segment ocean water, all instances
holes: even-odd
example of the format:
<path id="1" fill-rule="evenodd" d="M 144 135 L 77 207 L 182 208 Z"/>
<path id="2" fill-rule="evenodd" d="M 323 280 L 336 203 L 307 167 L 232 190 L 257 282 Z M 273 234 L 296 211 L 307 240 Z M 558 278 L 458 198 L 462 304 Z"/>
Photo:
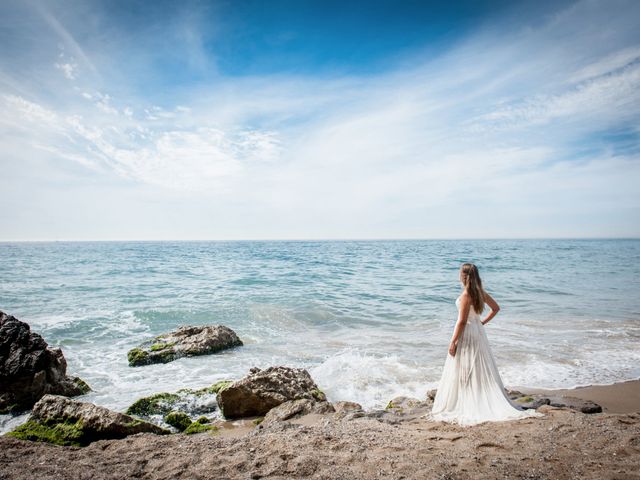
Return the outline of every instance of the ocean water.
<path id="1" fill-rule="evenodd" d="M 26 322 L 51 345 L 63 348 L 70 374 L 84 378 L 94 391 L 80 399 L 122 411 L 140 396 L 187 387 L 202 387 L 222 379 L 237 379 L 247 374 L 249 368 L 282 365 L 306 368 L 330 401 L 347 400 L 359 402 L 367 409 L 382 407 L 397 394 L 423 398 L 427 390 L 437 386 L 457 316 L 455 298 L 461 293 L 457 272 L 461 263 L 471 260 L 478 265 L 485 287 L 499 303 L 502 310 L 485 328 L 505 386 L 562 387 L 608 383 L 640 377 L 640 240 L 432 240 L 378 241 L 54 242 L 0 243 L 0 309 Z M 185 324 L 223 324 L 233 329 L 245 343 L 242 347 L 209 356 L 180 359 L 169 364 L 132 368 L 127 365 L 127 351 L 146 339 Z M 0 427 L 9 428 L 6 417 Z"/>

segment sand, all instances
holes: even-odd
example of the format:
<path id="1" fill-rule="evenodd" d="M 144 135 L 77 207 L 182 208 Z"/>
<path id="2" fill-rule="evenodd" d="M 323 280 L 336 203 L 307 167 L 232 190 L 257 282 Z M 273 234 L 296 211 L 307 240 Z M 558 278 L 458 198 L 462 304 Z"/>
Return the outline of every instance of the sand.
<path id="1" fill-rule="evenodd" d="M 595 385 L 575 388 L 573 389 L 557 389 L 553 390 L 545 389 L 535 389 L 524 387 L 514 389 L 527 393 L 553 394 L 565 396 L 571 396 L 587 400 L 591 400 L 602 406 L 604 412 L 613 413 L 623 413 L 640 411 L 640 380 L 632 380 L 628 381 L 606 385 Z"/>
<path id="2" fill-rule="evenodd" d="M 122 440 L 98 441 L 84 448 L 61 447 L 0 437 L 0 478 L 23 479 L 43 478 L 86 479 L 94 480 L 120 478 L 170 479 L 245 479 L 260 478 L 281 479 L 302 478 L 327 479 L 527 479 L 640 479 L 640 407 L 636 400 L 640 391 L 640 380 L 618 384 L 567 390 L 571 396 L 582 395 L 607 406 L 607 411 L 595 414 L 584 414 L 568 408 L 545 405 L 537 409 L 546 416 L 503 422 L 490 422 L 468 427 L 428 421 L 416 415 L 388 414 L 382 418 L 362 417 L 348 418 L 337 414 L 311 415 L 262 427 L 253 425 L 246 421 L 232 422 L 219 434 L 176 435 L 162 436 L 139 434 Z M 528 393 L 534 389 L 521 388 Z"/>

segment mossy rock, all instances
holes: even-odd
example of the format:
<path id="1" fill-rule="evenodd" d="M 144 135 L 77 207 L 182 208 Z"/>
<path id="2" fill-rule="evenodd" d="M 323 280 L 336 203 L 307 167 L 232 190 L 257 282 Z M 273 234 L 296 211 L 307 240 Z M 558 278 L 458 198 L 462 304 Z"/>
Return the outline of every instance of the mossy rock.
<path id="1" fill-rule="evenodd" d="M 78 377 L 74 377 L 73 379 L 73 383 L 77 386 L 81 393 L 79 394 L 85 394 L 90 393 L 91 389 L 87 383 L 85 381 Z"/>
<path id="2" fill-rule="evenodd" d="M 212 433 L 217 433 L 220 427 L 213 425 L 203 424 L 197 421 L 191 423 L 189 427 L 185 429 L 183 433 L 188 435 L 193 434 L 206 432 L 208 431 Z"/>
<path id="3" fill-rule="evenodd" d="M 50 443 L 63 446 L 86 446 L 91 440 L 84 431 L 81 419 L 74 422 L 68 421 L 50 424 L 45 424 L 30 420 L 5 435 L 23 440 L 36 441 Z"/>
<path id="4" fill-rule="evenodd" d="M 522 403 L 526 403 L 534 401 L 534 398 L 530 396 L 524 396 L 517 399 L 516 400 L 517 402 Z"/>
<path id="5" fill-rule="evenodd" d="M 130 350 L 127 354 L 129 365 L 133 367 L 155 364 L 167 363 L 183 357 L 213 354 L 220 351 L 243 345 L 243 343 L 231 329 L 223 325 L 204 325 L 200 326 L 182 326 L 174 331 L 156 336 L 142 343 Z"/>
<path id="6" fill-rule="evenodd" d="M 211 423 L 211 420 L 205 416 L 198 417 L 195 421 L 201 424 L 207 424 Z"/>
<path id="7" fill-rule="evenodd" d="M 313 389 L 311 392 L 312 397 L 318 401 L 326 401 L 326 396 L 322 390 L 318 389 Z"/>
<path id="8" fill-rule="evenodd" d="M 174 346 L 176 342 L 171 342 L 167 343 L 163 342 L 159 342 L 153 344 L 149 347 L 151 351 L 155 351 L 154 352 L 166 349 Z"/>
<path id="9" fill-rule="evenodd" d="M 389 401 L 386 407 L 384 408 L 388 410 L 389 409 L 397 408 L 397 406 L 392 402 L 394 401 Z"/>
<path id="10" fill-rule="evenodd" d="M 190 417 L 186 413 L 177 411 L 173 411 L 164 416 L 164 421 L 178 430 L 183 431 L 191 425 L 192 421 Z"/>
<path id="11" fill-rule="evenodd" d="M 253 420 L 253 424 L 258 425 L 264 420 L 264 415 Z"/>
<path id="12" fill-rule="evenodd" d="M 132 404 L 125 412 L 129 415 L 135 415 L 143 417 L 147 417 L 153 415 L 167 415 L 172 409 L 172 404 L 181 399 L 180 395 L 171 393 L 159 393 L 150 396 L 141 398 Z"/>
<path id="13" fill-rule="evenodd" d="M 139 348 L 134 348 L 128 352 L 127 358 L 130 366 L 134 366 L 145 365 L 150 363 L 149 358 L 149 354 L 145 351 Z"/>

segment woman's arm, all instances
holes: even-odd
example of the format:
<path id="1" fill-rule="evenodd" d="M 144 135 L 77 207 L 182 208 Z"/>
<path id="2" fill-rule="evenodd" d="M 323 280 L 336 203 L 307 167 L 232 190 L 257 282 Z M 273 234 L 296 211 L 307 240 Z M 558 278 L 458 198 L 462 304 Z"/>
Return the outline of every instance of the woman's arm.
<path id="1" fill-rule="evenodd" d="M 491 309 L 491 311 L 484 320 L 481 321 L 482 324 L 487 324 L 500 310 L 500 308 L 496 301 L 486 292 L 483 292 L 484 300 L 486 304 L 488 304 Z"/>
<path id="2" fill-rule="evenodd" d="M 461 304 L 458 319 L 454 331 L 450 344 L 449 349 L 449 353 L 453 356 L 455 356 L 457 345 L 458 340 L 462 333 L 465 327 L 467 322 L 471 304 L 471 298 L 467 293 L 463 293 L 460 299 Z"/>

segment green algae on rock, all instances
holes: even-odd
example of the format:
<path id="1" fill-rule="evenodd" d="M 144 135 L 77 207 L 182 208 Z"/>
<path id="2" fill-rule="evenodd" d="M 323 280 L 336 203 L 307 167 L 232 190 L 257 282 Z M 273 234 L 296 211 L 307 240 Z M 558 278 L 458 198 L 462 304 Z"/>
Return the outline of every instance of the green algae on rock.
<path id="1" fill-rule="evenodd" d="M 173 411 L 164 416 L 164 420 L 167 424 L 172 426 L 179 431 L 183 431 L 187 429 L 191 425 L 192 421 L 190 417 L 186 413 L 178 411 Z"/>
<path id="2" fill-rule="evenodd" d="M 50 443 L 63 446 L 83 446 L 87 444 L 81 421 L 79 419 L 75 422 L 67 421 L 42 423 L 32 420 L 26 422 L 5 435 L 23 440 L 38 441 Z"/>
<path id="3" fill-rule="evenodd" d="M 208 431 L 212 433 L 216 433 L 219 431 L 219 427 L 214 425 L 203 424 L 198 422 L 192 422 L 190 426 L 185 429 L 183 433 L 188 435 L 193 434 L 206 432 Z"/>
<path id="4" fill-rule="evenodd" d="M 129 415 L 136 415 L 142 417 L 147 417 L 153 415 L 165 415 L 171 411 L 174 404 L 181 398 L 180 395 L 172 393 L 158 393 L 150 396 L 141 398 L 132 404 L 125 412 Z"/>
<path id="5" fill-rule="evenodd" d="M 198 389 L 184 388 L 171 393 L 167 392 L 158 393 L 138 399 L 125 412 L 130 415 L 134 415 L 159 424 L 165 423 L 179 430 L 179 426 L 172 423 L 176 416 L 172 416 L 168 422 L 167 417 L 170 413 L 186 415 L 190 423 L 197 417 L 204 418 L 208 423 L 210 419 L 201 416 L 212 414 L 218 410 L 217 399 L 217 394 L 232 384 L 233 380 L 221 380 L 210 386 Z"/>
<path id="6" fill-rule="evenodd" d="M 157 434 L 169 434 L 169 431 L 158 426 L 90 403 L 74 401 L 62 396 L 54 395 L 44 395 L 40 401 L 36 403 L 27 422 L 19 426 L 7 435 L 24 440 L 41 441 L 61 445 L 84 446 L 94 441 L 104 439 L 117 439 L 138 433 L 146 432 Z"/>
<path id="7" fill-rule="evenodd" d="M 237 346 L 242 346 L 243 344 L 234 331 L 223 325 L 207 325 L 203 326 L 183 326 L 172 332 L 155 337 L 130 350 L 127 355 L 129 366 L 141 366 L 160 363 L 167 363 L 185 356 L 194 356 L 210 354 Z"/>

